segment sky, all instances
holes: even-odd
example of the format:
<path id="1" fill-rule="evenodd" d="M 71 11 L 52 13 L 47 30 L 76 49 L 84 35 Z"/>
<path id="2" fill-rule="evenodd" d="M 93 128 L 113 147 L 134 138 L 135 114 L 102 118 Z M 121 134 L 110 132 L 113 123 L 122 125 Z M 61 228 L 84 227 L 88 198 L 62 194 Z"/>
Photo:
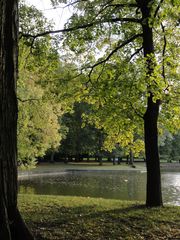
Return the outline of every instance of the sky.
<path id="1" fill-rule="evenodd" d="M 47 17 L 49 19 L 54 21 L 55 25 L 55 29 L 63 29 L 63 27 L 66 21 L 71 15 L 72 13 L 69 8 L 58 7 L 53 9 L 52 5 L 50 0 L 26 0 L 25 2 L 29 5 L 33 5 L 38 9 L 42 11 L 46 18 Z"/>

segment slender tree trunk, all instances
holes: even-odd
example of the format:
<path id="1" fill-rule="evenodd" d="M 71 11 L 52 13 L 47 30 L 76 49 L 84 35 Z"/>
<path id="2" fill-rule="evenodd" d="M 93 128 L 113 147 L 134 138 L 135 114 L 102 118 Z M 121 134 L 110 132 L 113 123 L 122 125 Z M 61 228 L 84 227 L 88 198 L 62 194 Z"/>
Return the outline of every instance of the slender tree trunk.
<path id="1" fill-rule="evenodd" d="M 148 99 L 148 105 L 147 110 L 144 117 L 144 121 L 145 141 L 146 161 L 147 171 L 147 180 L 146 201 L 146 205 L 149 207 L 158 206 L 162 206 L 162 200 L 161 185 L 160 164 L 158 149 L 158 134 L 157 123 L 159 111 L 159 104 L 158 102 L 154 103 L 152 99 L 152 94 Z"/>
<path id="2" fill-rule="evenodd" d="M 22 219 L 17 207 L 17 114 L 17 102 L 16 91 L 17 69 L 17 60 L 18 52 L 17 48 L 18 38 L 18 4 L 17 0 L 0 0 L 0 239 L 5 240 L 29 240 L 33 239 Z"/>
<path id="3" fill-rule="evenodd" d="M 50 163 L 54 163 L 55 150 L 52 149 L 50 159 Z"/>
<path id="4" fill-rule="evenodd" d="M 111 157 L 108 157 L 108 162 L 111 162 Z"/>
<path id="5" fill-rule="evenodd" d="M 103 164 L 102 160 L 102 156 L 98 156 L 98 161 L 100 166 L 104 165 Z"/>
<path id="6" fill-rule="evenodd" d="M 133 152 L 134 151 L 130 150 L 129 158 L 130 158 L 129 164 L 133 166 L 134 164 L 134 157 Z"/>
<path id="7" fill-rule="evenodd" d="M 129 164 L 129 155 L 126 155 L 126 164 Z"/>
<path id="8" fill-rule="evenodd" d="M 144 121 L 145 143 L 146 164 L 147 168 L 147 179 L 146 202 L 146 206 L 150 207 L 157 206 L 162 206 L 161 180 L 160 171 L 160 162 L 158 148 L 158 135 L 157 124 L 158 120 L 159 110 L 160 101 L 153 102 L 153 94 L 151 91 L 150 86 L 148 86 L 149 94 L 147 104 L 147 108 L 146 112 L 144 116 Z M 151 17 L 151 7 L 154 3 L 154 1 L 148 0 L 138 0 L 137 3 L 138 3 L 142 13 L 142 17 L 143 41 L 144 57 L 146 58 L 147 70 L 147 77 L 152 75 L 154 71 L 154 51 L 153 34 L 152 27 L 148 25 Z"/>
<path id="9" fill-rule="evenodd" d="M 114 155 L 113 157 L 113 164 L 114 166 L 116 164 L 116 160 Z"/>
<path id="10" fill-rule="evenodd" d="M 122 161 L 122 157 L 118 157 L 118 165 L 120 165 Z"/>

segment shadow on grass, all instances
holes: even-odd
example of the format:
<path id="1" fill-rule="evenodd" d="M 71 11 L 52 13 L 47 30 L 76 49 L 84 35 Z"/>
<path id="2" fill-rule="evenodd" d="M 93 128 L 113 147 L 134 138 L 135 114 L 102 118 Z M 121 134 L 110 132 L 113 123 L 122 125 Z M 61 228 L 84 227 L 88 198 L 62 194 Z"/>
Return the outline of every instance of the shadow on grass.
<path id="1" fill-rule="evenodd" d="M 90 205 L 74 207 L 63 207 L 55 205 L 55 206 L 49 209 L 41 209 L 41 211 L 36 211 L 34 214 L 36 220 L 33 220 L 33 213 L 29 224 L 37 240 L 57 240 L 72 240 L 101 240 L 142 239 L 156 240 L 159 239 L 175 239 L 180 233 L 179 226 L 177 222 L 180 217 L 180 211 L 177 215 L 176 209 L 172 208 L 156 208 L 148 209 L 143 205 L 132 205 L 109 210 L 104 209 L 96 205 Z"/>

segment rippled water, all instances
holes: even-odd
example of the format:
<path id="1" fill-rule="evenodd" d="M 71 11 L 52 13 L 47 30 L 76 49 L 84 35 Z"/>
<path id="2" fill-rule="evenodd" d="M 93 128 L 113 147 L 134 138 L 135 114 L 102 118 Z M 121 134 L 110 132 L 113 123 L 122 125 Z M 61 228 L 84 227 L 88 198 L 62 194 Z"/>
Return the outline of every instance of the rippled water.
<path id="1" fill-rule="evenodd" d="M 98 197 L 114 199 L 131 200 L 136 200 L 145 201 L 146 173 L 142 172 L 134 171 L 69 171 L 63 174 L 52 176 L 42 176 L 25 179 L 19 181 L 19 192 L 22 193 L 45 194 L 50 195 L 63 195 L 93 197 Z M 176 205 L 180 205 L 180 173 L 176 172 L 166 172 L 162 174 L 162 185 L 163 199 L 165 203 Z"/>
<path id="2" fill-rule="evenodd" d="M 175 205 L 179 205 L 180 207 L 180 173 L 174 172 L 167 172 L 162 174 L 162 184 L 163 198 L 165 202 L 171 204 Z"/>

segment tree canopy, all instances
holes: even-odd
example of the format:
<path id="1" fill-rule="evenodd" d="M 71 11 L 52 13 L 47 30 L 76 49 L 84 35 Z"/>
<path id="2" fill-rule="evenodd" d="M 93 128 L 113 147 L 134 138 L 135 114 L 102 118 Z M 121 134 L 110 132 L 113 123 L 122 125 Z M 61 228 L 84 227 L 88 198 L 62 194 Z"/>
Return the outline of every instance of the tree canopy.
<path id="1" fill-rule="evenodd" d="M 173 131 L 179 128 L 180 124 L 179 119 L 180 109 L 178 104 L 180 85 L 178 80 L 179 70 L 179 65 L 176 60 L 179 55 L 179 16 L 180 8 L 177 1 L 149 1 L 141 0 L 131 1 L 104 1 L 100 0 L 86 1 L 58 1 L 52 1 L 55 3 L 63 3 L 73 8 L 73 15 L 68 21 L 64 30 L 55 31 L 65 33 L 64 47 L 73 52 L 71 57 L 76 56 L 74 60 L 87 77 L 84 87 L 81 91 L 84 99 L 95 107 L 95 113 L 91 120 L 94 121 L 97 127 L 105 129 L 109 137 L 108 145 L 112 142 L 116 143 L 121 142 L 132 146 L 137 137 L 141 136 L 142 126 L 142 122 L 144 126 L 145 151 L 147 164 L 147 206 L 158 206 L 162 205 L 160 173 L 160 165 L 158 147 L 158 132 L 164 128 L 168 128 Z M 31 36 L 34 39 L 42 34 Z M 154 192 L 155 197 L 152 196 Z"/>
<path id="2" fill-rule="evenodd" d="M 153 1 L 151 8 L 151 19 L 148 20 L 153 29 L 155 49 L 154 56 L 143 57 L 142 34 L 141 24 L 143 20 L 139 11 L 138 2 L 132 1 L 118 3 L 114 1 L 58 1 L 71 5 L 75 12 L 66 24 L 67 29 L 76 28 L 76 30 L 65 33 L 65 37 L 64 46 L 74 52 L 76 60 L 81 64 L 81 69 L 88 74 L 86 85 L 83 92 L 87 101 L 95 106 L 94 108 L 98 109 L 97 113 L 99 118 L 99 122 L 107 129 L 111 118 L 111 123 L 117 125 L 112 129 L 116 139 L 118 138 L 117 129 L 123 129 L 137 132 L 138 125 L 142 125 L 142 118 L 146 110 L 146 100 L 150 90 L 153 94 L 153 101 L 160 99 L 161 103 L 160 120 L 159 129 L 167 128 L 171 130 L 175 130 L 180 126 L 179 121 L 179 107 L 177 103 L 179 100 L 179 83 L 178 79 L 179 73 L 179 65 L 177 60 L 179 55 L 179 32 L 178 17 L 179 7 L 176 1 Z M 153 74 L 147 77 L 147 58 L 151 57 L 154 67 Z M 121 137 L 123 132 L 119 132 Z"/>
<path id="3" fill-rule="evenodd" d="M 48 36 L 42 39 L 38 39 L 32 45 L 28 39 L 22 38 L 19 43 L 19 77 L 17 85 L 18 98 L 19 102 L 18 135 L 18 160 L 20 165 L 33 166 L 37 157 L 43 156 L 48 149 L 54 148 L 58 147 L 63 136 L 62 126 L 60 124 L 60 119 L 64 112 L 62 105 L 53 90 L 53 82 L 56 77 L 57 79 L 58 72 L 61 67 L 57 45 L 57 37 L 52 38 Z M 37 32 L 46 29 L 52 26 L 42 14 L 42 13 L 33 7 L 29 7 L 21 3 L 20 8 L 20 30 L 23 31 Z M 33 16 L 34 21 L 29 25 Z"/>

